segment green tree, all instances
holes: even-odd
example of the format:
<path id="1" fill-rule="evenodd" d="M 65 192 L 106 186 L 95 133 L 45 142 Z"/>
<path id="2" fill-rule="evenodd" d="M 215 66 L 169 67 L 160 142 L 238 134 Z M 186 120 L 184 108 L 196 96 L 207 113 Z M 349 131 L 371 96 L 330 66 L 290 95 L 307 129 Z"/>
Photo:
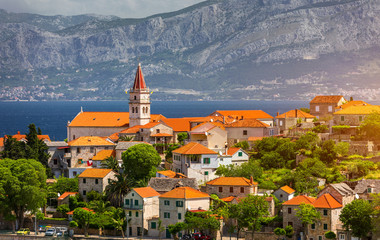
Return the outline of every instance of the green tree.
<path id="1" fill-rule="evenodd" d="M 315 133 L 326 133 L 328 130 L 328 126 L 324 125 L 318 125 L 314 127 L 313 126 L 312 131 Z"/>
<path id="2" fill-rule="evenodd" d="M 310 113 L 310 109 L 308 108 L 303 107 L 299 109 L 302 111 L 308 113 Z"/>
<path id="3" fill-rule="evenodd" d="M 94 212 L 85 210 L 86 209 L 80 208 L 76 208 L 73 213 L 73 219 L 77 222 L 79 227 L 84 229 L 84 235 L 87 236 L 88 236 L 88 229 L 90 224 L 93 220 L 95 216 Z"/>
<path id="4" fill-rule="evenodd" d="M 197 213 L 187 212 L 185 216 L 185 222 L 188 229 L 196 229 L 203 233 L 207 230 L 214 231 L 219 230 L 220 226 L 220 222 L 219 221 L 216 217 L 212 215 L 212 212 L 199 212 Z"/>
<path id="5" fill-rule="evenodd" d="M 107 169 L 111 169 L 116 172 L 119 172 L 119 163 L 117 159 L 113 156 L 111 156 L 107 158 L 103 161 L 102 160 L 101 167 Z"/>
<path id="6" fill-rule="evenodd" d="M 153 146 L 146 144 L 139 144 L 131 147 L 122 154 L 123 164 L 124 173 L 125 173 L 130 177 L 136 180 L 136 182 L 141 181 L 147 182 L 154 175 L 156 171 L 157 166 L 162 162 L 160 156 L 154 148 Z"/>
<path id="7" fill-rule="evenodd" d="M 334 232 L 330 231 L 329 231 L 325 233 L 325 237 L 328 239 L 336 239 L 336 234 Z"/>
<path id="8" fill-rule="evenodd" d="M 172 225 L 168 225 L 168 229 L 169 231 L 172 235 L 175 240 L 178 240 L 178 238 L 177 234 L 181 231 L 185 229 L 186 229 L 186 224 L 183 222 L 177 222 L 176 224 Z"/>
<path id="9" fill-rule="evenodd" d="M 274 231 L 274 233 L 280 238 L 284 238 L 282 237 L 286 235 L 286 233 L 285 229 L 281 228 L 276 228 Z"/>
<path id="10" fill-rule="evenodd" d="M 23 159 L 14 160 L 10 159 L 4 159 L 0 161 L 0 196 L 0 211 L 6 215 L 10 214 L 13 212 L 17 218 L 18 226 L 22 227 L 24 223 L 24 213 L 28 211 L 35 212 L 46 204 L 46 177 L 45 168 L 38 161 L 30 159 L 29 160 Z"/>
<path id="11" fill-rule="evenodd" d="M 316 210 L 314 206 L 310 204 L 301 203 L 301 204 L 297 210 L 296 208 L 296 215 L 301 221 L 305 230 L 305 239 L 308 239 L 308 225 L 311 224 L 315 223 L 321 218 L 320 213 Z"/>
<path id="12" fill-rule="evenodd" d="M 340 142 L 336 144 L 336 151 L 338 155 L 343 156 L 347 156 L 349 152 L 350 144 L 347 142 Z"/>
<path id="13" fill-rule="evenodd" d="M 159 233 L 159 240 L 161 240 L 161 236 L 162 234 L 165 230 L 165 228 L 162 223 L 162 220 L 159 218 L 158 220 L 157 229 Z"/>
<path id="14" fill-rule="evenodd" d="M 124 173 L 122 174 L 117 174 L 115 180 L 111 180 L 109 184 L 107 185 L 105 190 L 107 198 L 110 202 L 112 206 L 118 207 L 122 207 L 123 205 L 123 197 L 127 194 L 128 194 L 135 184 L 135 182 Z"/>
<path id="15" fill-rule="evenodd" d="M 57 207 L 57 212 L 59 212 L 65 216 L 66 217 L 68 212 L 70 212 L 70 209 L 68 204 L 61 204 L 61 205 Z"/>
<path id="16" fill-rule="evenodd" d="M 316 149 L 319 142 L 320 141 L 318 136 L 316 133 L 312 132 L 307 132 L 307 133 L 301 136 L 296 142 L 296 150 L 300 150 L 302 149 L 307 150 L 311 150 L 312 151 Z"/>
<path id="17" fill-rule="evenodd" d="M 27 149 L 28 158 L 31 158 L 37 160 L 42 163 L 45 167 L 45 168 L 50 169 L 48 165 L 48 161 L 50 157 L 49 153 L 48 152 L 48 147 L 43 140 L 38 138 L 38 134 L 36 128 L 36 127 L 33 123 L 28 126 L 29 130 L 29 134 L 28 132 L 26 136 L 27 144 L 28 148 Z M 39 131 L 41 131 L 40 128 Z"/>
<path id="18" fill-rule="evenodd" d="M 216 175 L 220 176 L 231 177 L 244 177 L 249 179 L 251 176 L 256 180 L 257 180 L 262 177 L 263 171 L 263 170 L 258 161 L 255 161 L 251 160 L 247 163 L 244 163 L 240 165 L 230 165 L 224 166 L 226 165 L 221 165 L 217 168 L 216 173 Z"/>
<path id="19" fill-rule="evenodd" d="M 182 133 L 178 133 L 177 136 L 177 141 L 182 145 L 184 145 L 184 140 L 188 139 L 188 135 L 187 132 L 180 132 Z"/>
<path id="20" fill-rule="evenodd" d="M 118 141 L 132 141 L 134 137 L 132 136 L 120 136 L 118 139 Z"/>
<path id="21" fill-rule="evenodd" d="M 248 150 L 250 149 L 250 145 L 249 145 L 248 141 L 241 141 L 237 143 L 232 146 L 232 147 L 241 148 L 244 150 Z"/>
<path id="22" fill-rule="evenodd" d="M 113 225 L 115 229 L 121 231 L 123 239 L 124 239 L 124 225 L 126 216 L 125 215 L 125 211 L 121 208 L 117 208 L 113 210 L 112 215 Z"/>
<path id="23" fill-rule="evenodd" d="M 14 138 L 11 136 L 9 135 L 4 137 L 4 149 L 1 153 L 1 157 L 3 158 L 16 159 L 22 159 L 27 157 L 26 150 L 27 147 L 24 141 L 18 141 Z"/>
<path id="24" fill-rule="evenodd" d="M 373 215 L 372 214 L 373 218 L 372 217 L 373 226 L 375 228 L 373 228 L 376 233 L 380 234 L 380 193 L 376 193 L 378 194 L 371 194 L 371 197 L 373 197 L 372 205 L 374 210 Z"/>
<path id="25" fill-rule="evenodd" d="M 103 194 L 98 192 L 94 190 L 92 190 L 86 195 L 87 197 L 87 201 L 89 202 L 96 201 L 100 200 L 100 202 L 103 198 Z"/>
<path id="26" fill-rule="evenodd" d="M 380 140 L 380 135 L 378 134 L 380 131 L 380 113 L 378 112 L 373 112 L 366 117 L 359 127 L 359 133 L 364 137 L 369 140 L 373 140 L 376 141 Z"/>
<path id="27" fill-rule="evenodd" d="M 371 220 L 371 216 L 373 213 L 373 209 L 371 205 L 367 200 L 357 199 L 348 204 L 343 208 L 339 218 L 342 223 L 343 223 L 343 227 L 347 230 L 351 230 L 353 236 L 361 238 L 365 238 L 369 232 L 373 229 L 373 225 Z"/>
<path id="28" fill-rule="evenodd" d="M 53 185 L 52 184 L 51 190 L 54 192 L 61 194 L 61 195 L 66 192 L 78 192 L 79 190 L 78 182 L 78 178 L 67 178 L 62 176 L 61 175 Z"/>
<path id="29" fill-rule="evenodd" d="M 172 160 L 173 155 L 172 152 L 174 150 L 179 148 L 181 146 L 177 144 L 171 144 L 167 146 L 169 147 L 164 151 L 165 155 L 165 159 L 168 160 Z"/>
<path id="30" fill-rule="evenodd" d="M 285 227 L 286 235 L 285 233 L 286 237 L 291 238 L 292 238 L 294 234 L 294 230 L 292 226 L 290 225 L 289 225 Z"/>
<path id="31" fill-rule="evenodd" d="M 275 152 L 271 152 L 269 153 L 265 153 L 261 159 L 260 158 L 260 162 L 261 166 L 265 169 L 278 168 L 284 168 L 286 163 L 279 153 Z"/>
<path id="32" fill-rule="evenodd" d="M 335 142 L 332 140 L 328 140 L 324 142 L 323 141 L 321 148 L 319 152 L 319 157 L 321 161 L 328 165 L 332 165 L 335 163 L 337 156 L 337 151 L 335 146 Z"/>

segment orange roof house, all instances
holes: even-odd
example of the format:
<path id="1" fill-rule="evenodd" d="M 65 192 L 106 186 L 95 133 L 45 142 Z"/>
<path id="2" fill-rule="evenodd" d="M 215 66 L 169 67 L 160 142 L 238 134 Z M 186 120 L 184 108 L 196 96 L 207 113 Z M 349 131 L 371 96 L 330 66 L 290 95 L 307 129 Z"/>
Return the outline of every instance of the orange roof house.
<path id="1" fill-rule="evenodd" d="M 288 201 L 294 197 L 295 190 L 286 185 L 277 190 L 273 193 L 280 202 Z"/>
<path id="2" fill-rule="evenodd" d="M 160 196 L 160 195 L 157 191 L 150 187 L 143 187 L 139 188 L 135 188 L 131 190 L 134 191 L 140 196 L 143 198 L 148 198 L 156 196 Z"/>
<path id="3" fill-rule="evenodd" d="M 299 195 L 287 201 L 282 204 L 283 206 L 288 205 L 292 205 L 297 206 L 303 203 L 308 204 L 313 204 L 315 200 L 315 198 L 303 195 Z"/>
<path id="4" fill-rule="evenodd" d="M 96 127 L 128 127 L 129 125 L 129 112 L 85 112 L 81 111 L 69 124 L 69 127 L 91 127 L 89 126 Z"/>
<path id="5" fill-rule="evenodd" d="M 102 161 L 110 157 L 115 157 L 116 155 L 116 151 L 114 150 L 102 150 L 98 152 L 92 159 L 94 161 Z"/>
<path id="6" fill-rule="evenodd" d="M 287 112 L 280 115 L 276 116 L 277 119 L 282 118 L 309 118 L 314 119 L 315 117 L 315 116 L 298 109 L 294 109 L 296 110 L 291 110 Z"/>
<path id="7" fill-rule="evenodd" d="M 95 136 L 83 136 L 69 142 L 68 141 L 68 145 L 72 147 L 75 146 L 113 146 L 116 145 L 108 141 L 103 138 Z"/>
<path id="8" fill-rule="evenodd" d="M 18 131 L 17 134 L 16 134 L 11 137 L 17 140 L 17 141 L 21 141 L 22 140 L 26 141 L 26 135 L 24 134 L 20 134 L 20 131 Z M 37 138 L 40 140 L 45 141 L 45 140 L 50 142 L 51 141 L 49 136 L 47 135 L 37 135 Z"/>
<path id="9" fill-rule="evenodd" d="M 245 119 L 241 120 L 234 122 L 230 124 L 226 124 L 225 127 L 228 128 L 265 128 L 270 127 L 269 125 L 260 121 L 256 119 Z"/>
<path id="10" fill-rule="evenodd" d="M 356 100 L 354 101 L 355 100 L 351 101 L 344 103 L 344 104 L 337 107 L 336 106 L 336 111 L 340 110 L 353 106 L 367 106 L 372 105 L 368 103 L 360 100 Z"/>
<path id="11" fill-rule="evenodd" d="M 368 115 L 375 112 L 380 112 L 380 106 L 376 105 L 353 105 L 338 111 L 333 114 L 336 115 Z"/>
<path id="12" fill-rule="evenodd" d="M 175 171 L 169 170 L 163 170 L 165 171 L 160 171 L 156 172 L 156 177 L 160 177 L 164 176 L 168 178 L 186 178 L 188 177 L 183 174 L 174 172 Z"/>
<path id="13" fill-rule="evenodd" d="M 314 104 L 329 103 L 333 103 L 338 104 L 340 100 L 344 99 L 344 96 L 342 95 L 322 95 L 318 96 L 315 96 L 310 102 L 310 104 Z"/>
<path id="14" fill-rule="evenodd" d="M 206 192 L 210 194 L 216 194 L 220 198 L 224 198 L 232 196 L 240 198 L 245 197 L 249 194 L 257 194 L 258 188 L 258 183 L 253 181 L 253 178 L 249 179 L 242 177 L 220 177 L 206 183 Z"/>
<path id="15" fill-rule="evenodd" d="M 249 179 L 242 177 L 220 177 L 206 183 L 206 185 L 223 186 L 245 186 L 258 185 L 258 183 L 253 181 L 253 179 Z"/>
<path id="16" fill-rule="evenodd" d="M 112 169 L 102 169 L 92 168 L 88 168 L 77 177 L 82 178 L 103 178 L 107 176 L 108 174 L 112 172 Z"/>
<path id="17" fill-rule="evenodd" d="M 214 151 L 211 150 L 199 143 L 194 142 L 190 142 L 184 146 L 177 149 L 173 150 L 173 153 L 181 154 L 186 155 L 193 155 L 210 154 L 219 154 Z"/>
<path id="18" fill-rule="evenodd" d="M 333 95 L 331 96 L 318 96 L 314 97 L 314 99 L 310 101 L 310 114 L 315 116 L 319 119 L 320 118 L 331 117 L 332 115 L 335 111 L 336 107 L 338 107 L 342 105 L 347 102 L 342 95 Z"/>
<path id="19" fill-rule="evenodd" d="M 313 202 L 313 206 L 316 208 L 331 209 L 342 208 L 343 206 L 333 197 L 328 193 L 326 194 L 324 194 L 319 197 Z"/>
<path id="20" fill-rule="evenodd" d="M 161 195 L 160 198 L 168 198 L 187 199 L 208 198 L 209 199 L 210 198 L 209 194 L 199 191 L 190 187 L 179 187 Z"/>
<path id="21" fill-rule="evenodd" d="M 69 202 L 69 197 L 71 196 L 75 196 L 79 193 L 77 192 L 66 192 L 62 194 L 58 199 L 58 206 L 62 204 L 68 204 Z"/>

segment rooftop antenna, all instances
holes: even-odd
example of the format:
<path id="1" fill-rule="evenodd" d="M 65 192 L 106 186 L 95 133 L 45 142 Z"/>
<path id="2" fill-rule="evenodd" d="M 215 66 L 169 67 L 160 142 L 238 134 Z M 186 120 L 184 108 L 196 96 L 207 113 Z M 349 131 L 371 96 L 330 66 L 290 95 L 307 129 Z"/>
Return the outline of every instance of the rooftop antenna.
<path id="1" fill-rule="evenodd" d="M 83 107 L 81 105 L 81 111 L 79 112 L 83 112 Z"/>

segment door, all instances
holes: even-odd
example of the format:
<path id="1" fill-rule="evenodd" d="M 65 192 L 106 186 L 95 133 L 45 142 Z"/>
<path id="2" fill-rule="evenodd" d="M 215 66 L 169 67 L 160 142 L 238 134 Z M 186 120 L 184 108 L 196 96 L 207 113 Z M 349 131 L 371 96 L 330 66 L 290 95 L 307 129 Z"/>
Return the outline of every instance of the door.
<path id="1" fill-rule="evenodd" d="M 166 238 L 171 238 L 171 235 L 167 227 L 166 229 Z"/>

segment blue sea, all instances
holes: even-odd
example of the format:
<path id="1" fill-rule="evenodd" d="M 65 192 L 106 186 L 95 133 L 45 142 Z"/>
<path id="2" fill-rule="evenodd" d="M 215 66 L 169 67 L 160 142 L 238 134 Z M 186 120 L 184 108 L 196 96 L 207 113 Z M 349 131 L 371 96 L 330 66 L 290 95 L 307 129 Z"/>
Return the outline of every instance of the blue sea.
<path id="1" fill-rule="evenodd" d="M 31 122 L 41 129 L 43 134 L 48 134 L 52 140 L 64 140 L 68 134 L 66 128 L 67 122 L 72 120 L 80 111 L 81 107 L 86 111 L 107 111 L 111 112 L 122 111 L 128 111 L 128 101 L 53 101 L 51 102 L 0 102 L 0 108 L 1 112 L 0 119 L 0 136 L 17 134 L 17 131 L 24 133 L 29 132 L 27 127 Z M 278 112 L 283 113 L 289 110 L 302 107 L 309 107 L 309 103 L 305 101 L 152 101 L 151 106 L 151 114 L 161 114 L 168 118 L 185 117 L 193 117 L 206 116 L 217 110 L 262 110 L 273 116 Z"/>

